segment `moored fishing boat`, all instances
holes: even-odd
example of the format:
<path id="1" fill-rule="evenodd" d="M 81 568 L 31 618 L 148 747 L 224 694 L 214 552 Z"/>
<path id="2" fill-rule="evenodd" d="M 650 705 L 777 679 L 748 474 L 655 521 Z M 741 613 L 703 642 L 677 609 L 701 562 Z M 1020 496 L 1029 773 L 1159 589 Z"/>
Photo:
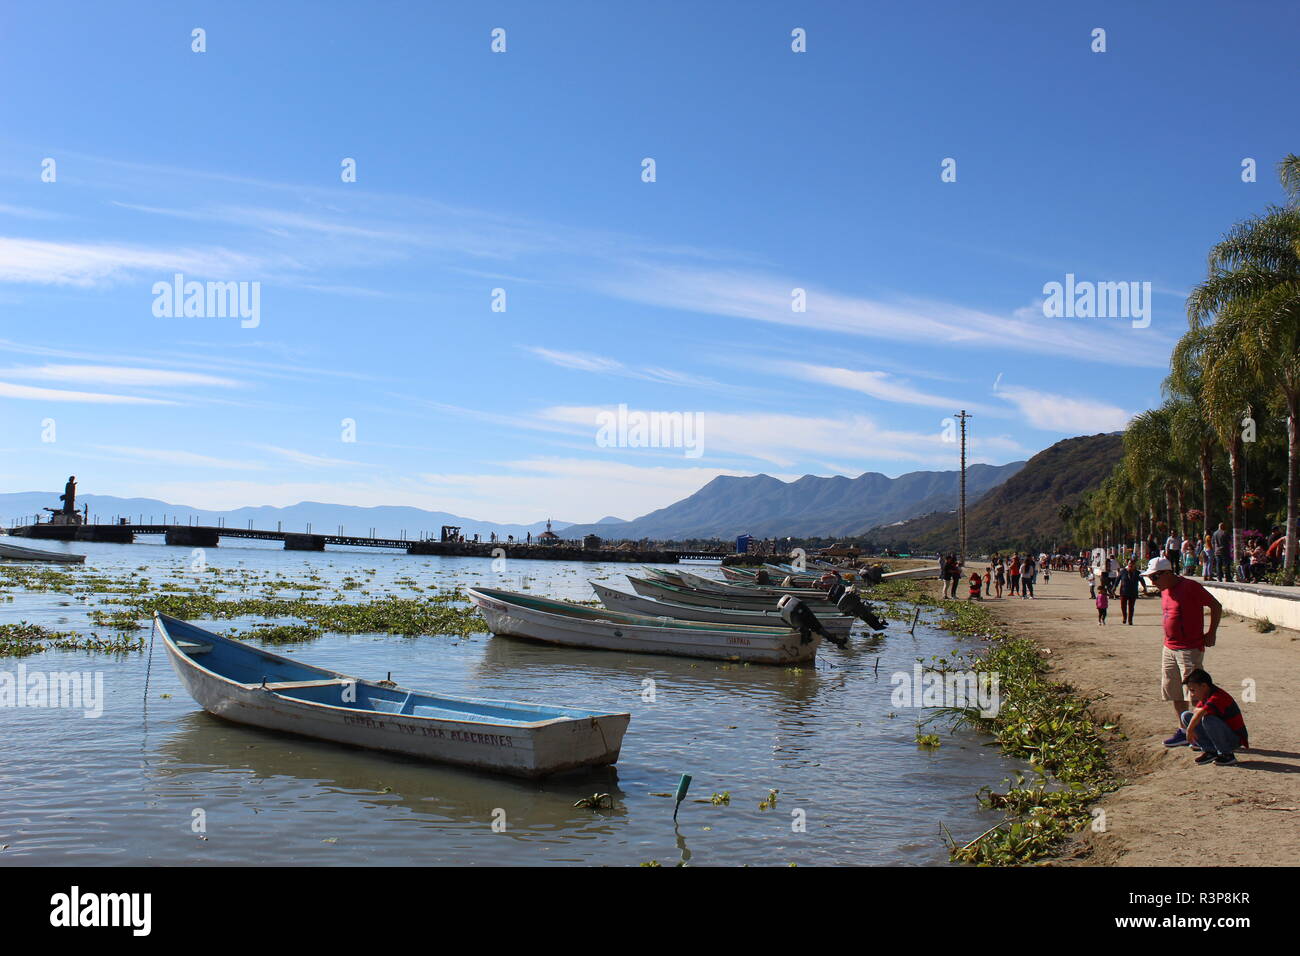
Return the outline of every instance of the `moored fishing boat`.
<path id="1" fill-rule="evenodd" d="M 729 593 L 692 587 L 678 587 L 665 582 L 639 578 L 630 574 L 626 577 L 636 593 L 642 596 L 672 603 L 703 607 L 771 611 L 784 596 L 796 597 L 817 616 L 847 614 L 861 619 L 874 629 L 879 630 L 886 626 L 885 621 L 877 616 L 869 603 L 863 600 L 853 588 L 845 589 L 838 584 L 829 591 L 803 591 L 796 589 L 756 588 L 750 593 Z"/>
<path id="2" fill-rule="evenodd" d="M 14 545 L 6 542 L 0 542 L 0 559 L 23 561 L 35 561 L 51 563 L 84 563 L 85 555 L 31 548 Z"/>
<path id="3" fill-rule="evenodd" d="M 697 606 L 769 611 L 774 610 L 781 595 L 786 592 L 778 590 L 774 593 L 756 589 L 751 593 L 729 593 L 718 590 L 705 590 L 700 588 L 670 585 L 666 582 L 640 578 L 630 574 L 626 577 L 637 594 L 654 599 Z M 820 598 L 805 601 L 816 613 L 839 613 L 837 609 L 827 601 L 824 592 Z M 795 590 L 796 596 L 803 597 Z"/>
<path id="4" fill-rule="evenodd" d="M 153 623 L 183 684 L 203 710 L 233 722 L 478 769 L 528 777 L 616 763 L 630 714 L 494 700 L 440 696 L 400 687 L 389 681 L 366 681 L 285 658 L 158 613 Z"/>
<path id="5" fill-rule="evenodd" d="M 490 588 L 468 588 L 465 593 L 483 615 L 492 633 L 567 646 L 774 664 L 790 664 L 814 660 L 821 637 L 816 631 L 805 631 L 784 623 L 778 627 L 714 624 L 644 616 L 574 604 Z"/>
<path id="6" fill-rule="evenodd" d="M 779 610 L 765 611 L 696 606 L 666 602 L 616 590 L 593 581 L 589 582 L 601 602 L 610 610 L 651 617 L 667 616 L 674 619 L 719 624 L 741 624 L 779 627 L 784 626 Z M 818 613 L 817 618 L 831 634 L 845 637 L 849 635 L 855 619 L 848 615 Z"/>

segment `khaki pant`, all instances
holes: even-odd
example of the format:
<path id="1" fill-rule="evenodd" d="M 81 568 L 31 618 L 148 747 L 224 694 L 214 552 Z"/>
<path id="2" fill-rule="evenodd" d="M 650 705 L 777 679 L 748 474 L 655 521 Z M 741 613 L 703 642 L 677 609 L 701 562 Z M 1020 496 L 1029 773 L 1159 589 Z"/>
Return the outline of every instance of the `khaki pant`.
<path id="1" fill-rule="evenodd" d="M 1187 692 L 1183 682 L 1184 678 L 1194 670 L 1202 667 L 1205 650 L 1175 650 L 1164 646 L 1162 650 L 1162 701 L 1187 701 Z"/>

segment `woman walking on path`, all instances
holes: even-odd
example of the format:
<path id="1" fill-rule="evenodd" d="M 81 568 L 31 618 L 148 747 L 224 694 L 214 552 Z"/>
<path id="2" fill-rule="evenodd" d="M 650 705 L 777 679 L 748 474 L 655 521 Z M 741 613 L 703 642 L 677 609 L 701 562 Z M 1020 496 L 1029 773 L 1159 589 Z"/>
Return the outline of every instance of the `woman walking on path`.
<path id="1" fill-rule="evenodd" d="M 1002 599 L 1004 586 L 1006 579 L 1006 568 L 1000 559 L 995 567 L 994 578 L 997 599 Z"/>
<path id="2" fill-rule="evenodd" d="M 1123 624 L 1134 625 L 1133 617 L 1141 579 L 1138 570 L 1136 559 L 1131 557 L 1119 576 L 1119 594 L 1122 620 Z"/>
<path id="3" fill-rule="evenodd" d="M 1020 593 L 1021 564 L 1018 552 L 1012 556 L 1009 572 L 1010 594 L 1014 596 Z"/>
<path id="4" fill-rule="evenodd" d="M 1033 599 L 1034 595 L 1033 591 L 1037 573 L 1037 565 L 1032 555 L 1028 555 L 1022 567 L 1021 572 L 1022 598 Z"/>

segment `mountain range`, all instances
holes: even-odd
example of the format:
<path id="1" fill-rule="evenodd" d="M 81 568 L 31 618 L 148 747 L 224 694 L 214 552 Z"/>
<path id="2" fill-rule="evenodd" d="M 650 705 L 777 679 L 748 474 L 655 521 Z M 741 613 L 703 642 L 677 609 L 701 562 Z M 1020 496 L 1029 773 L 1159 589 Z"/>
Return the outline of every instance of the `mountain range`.
<path id="1" fill-rule="evenodd" d="M 1031 457 L 1021 470 L 977 501 L 967 512 L 967 549 L 970 555 L 998 551 L 1050 548 L 1067 542 L 1068 536 L 1061 513 L 1062 506 L 1074 507 L 1084 492 L 1099 485 L 1123 455 L 1123 441 L 1120 432 L 1065 439 Z M 900 523 L 872 529 L 864 537 L 869 544 L 920 553 L 952 550 L 957 543 L 958 525 L 956 514 L 949 508 Z"/>
<path id="2" fill-rule="evenodd" d="M 747 533 L 760 537 L 787 536 L 810 537 L 839 537 L 859 535 L 874 527 L 938 510 L 956 508 L 961 478 L 958 471 L 917 471 L 891 479 L 880 473 L 865 473 L 854 478 L 805 476 L 789 483 L 765 474 L 750 477 L 718 476 L 688 498 L 630 521 L 568 526 L 558 533 L 568 539 L 592 533 L 608 539 L 686 540 L 708 538 L 730 538 Z M 977 464 L 967 468 L 968 504 L 1016 474 L 1026 463 L 1016 462 L 998 466 Z"/>

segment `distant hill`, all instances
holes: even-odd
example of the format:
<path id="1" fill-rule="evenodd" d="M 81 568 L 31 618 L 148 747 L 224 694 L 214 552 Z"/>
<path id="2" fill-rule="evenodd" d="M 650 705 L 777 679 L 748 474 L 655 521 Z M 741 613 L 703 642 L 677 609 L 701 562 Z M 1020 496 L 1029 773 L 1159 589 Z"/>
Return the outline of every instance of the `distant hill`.
<path id="1" fill-rule="evenodd" d="M 421 534 L 437 536 L 443 525 L 460 526 L 466 538 L 479 533 L 485 541 L 493 531 L 501 538 L 511 535 L 521 539 L 530 533 L 535 537 L 547 528 L 544 520 L 529 524 L 503 524 L 467 518 L 448 513 L 398 506 L 361 507 L 304 501 L 284 508 L 265 506 L 222 511 L 202 509 L 145 498 L 127 498 L 90 494 L 78 494 L 77 507 L 89 505 L 91 519 L 111 524 L 117 515 L 127 517 L 133 522 L 160 523 L 171 520 L 181 524 L 216 525 L 221 518 L 227 527 L 247 528 L 250 519 L 256 529 L 303 532 L 309 523 L 315 533 L 335 533 L 341 524 L 346 534 L 367 535 L 373 527 L 377 537 L 399 537 L 404 530 L 408 538 L 419 538 Z M 7 527 L 15 520 L 28 520 L 46 507 L 58 507 L 60 491 L 0 494 L 0 521 Z M 570 523 L 555 521 L 552 527 L 559 532 Z"/>
<path id="2" fill-rule="evenodd" d="M 1042 549 L 1065 543 L 1064 523 L 1058 513 L 1062 504 L 1075 506 L 1083 493 L 1099 485 L 1122 456 L 1122 435 L 1115 433 L 1072 438 L 1056 443 L 1033 457 L 1013 476 L 967 509 L 967 532 L 968 552 L 973 554 L 1012 549 Z M 866 536 L 866 542 L 876 546 L 927 553 L 952 551 L 958 542 L 958 521 L 955 511 L 946 507 L 942 512 L 924 515 L 904 522 L 873 528 Z"/>
<path id="3" fill-rule="evenodd" d="M 750 477 L 719 476 L 687 498 L 636 519 L 618 524 L 571 525 L 559 533 L 565 538 L 579 538 L 588 533 L 611 539 L 683 540 L 709 538 L 727 539 L 747 533 L 760 537 L 785 536 L 856 536 L 884 522 L 898 521 L 941 508 L 955 507 L 959 486 L 959 471 L 908 473 L 892 479 L 878 473 L 866 473 L 855 478 L 806 476 L 789 483 L 764 474 Z M 1015 475 L 1025 465 L 1024 461 L 998 466 L 980 464 L 969 467 L 967 478 L 968 495 L 972 500 Z"/>

